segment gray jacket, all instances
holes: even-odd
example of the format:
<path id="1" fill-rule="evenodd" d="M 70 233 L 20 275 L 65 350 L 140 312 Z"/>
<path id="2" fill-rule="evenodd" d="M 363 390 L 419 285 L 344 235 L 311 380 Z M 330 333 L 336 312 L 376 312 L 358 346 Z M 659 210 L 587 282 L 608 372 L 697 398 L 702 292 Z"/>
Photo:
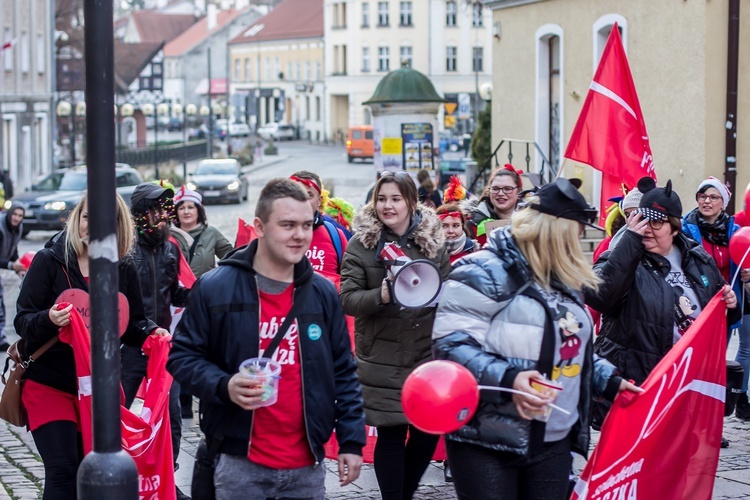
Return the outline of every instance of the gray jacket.
<path id="1" fill-rule="evenodd" d="M 433 329 L 433 351 L 436 359 L 448 359 L 467 367 L 482 385 L 511 388 L 516 375 L 521 371 L 536 369 L 548 315 L 540 302 L 519 292 L 519 288 L 532 279 L 528 264 L 513 240 L 509 227 L 492 233 L 484 250 L 471 254 L 460 261 L 445 284 Z M 470 422 L 445 438 L 497 450 L 526 456 L 530 449 L 531 423 L 519 415 L 509 393 L 482 391 L 478 411 Z M 615 367 L 601 358 L 594 358 L 591 340 L 586 344 L 585 359 L 581 373 L 581 391 L 578 405 L 579 421 L 570 431 L 572 448 L 583 455 L 587 454 L 589 439 L 589 417 L 592 395 L 614 397 L 621 379 L 615 375 Z M 553 281 L 553 287 L 583 307 L 581 294 Z"/>

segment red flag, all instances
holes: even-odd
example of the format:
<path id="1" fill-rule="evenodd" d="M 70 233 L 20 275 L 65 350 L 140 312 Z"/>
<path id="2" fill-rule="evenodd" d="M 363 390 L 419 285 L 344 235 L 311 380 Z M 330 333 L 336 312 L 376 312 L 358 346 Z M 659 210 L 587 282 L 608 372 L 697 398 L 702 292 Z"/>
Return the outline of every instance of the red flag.
<path id="1" fill-rule="evenodd" d="M 70 313 L 70 323 L 60 329 L 60 341 L 69 344 L 73 348 L 78 390 L 78 407 L 84 454 L 88 454 L 92 449 L 92 413 L 91 346 L 89 331 L 77 309 L 73 308 Z M 58 308 L 67 307 L 68 303 L 60 303 Z"/>
<path id="2" fill-rule="evenodd" d="M 588 93 L 573 131 L 564 156 L 572 160 L 587 164 L 603 172 L 603 178 L 600 214 L 604 214 L 607 202 L 610 198 L 618 195 L 621 182 L 633 188 L 639 179 L 646 176 L 656 179 L 651 150 L 644 120 L 618 27 L 615 23 L 608 38 Z"/>
<path id="3" fill-rule="evenodd" d="M 257 235 L 254 228 L 253 224 L 247 222 L 240 217 L 238 220 L 238 230 L 236 238 L 235 249 L 248 244 L 253 240 L 257 238 Z"/>
<path id="4" fill-rule="evenodd" d="M 618 396 L 603 425 L 601 437 L 576 486 L 571 500 L 584 499 L 657 498 L 661 500 L 685 499 L 698 500 L 711 498 L 719 456 L 722 431 L 726 380 L 726 307 L 718 293 L 686 333 L 655 368 L 643 384 L 644 394 L 625 392 Z"/>

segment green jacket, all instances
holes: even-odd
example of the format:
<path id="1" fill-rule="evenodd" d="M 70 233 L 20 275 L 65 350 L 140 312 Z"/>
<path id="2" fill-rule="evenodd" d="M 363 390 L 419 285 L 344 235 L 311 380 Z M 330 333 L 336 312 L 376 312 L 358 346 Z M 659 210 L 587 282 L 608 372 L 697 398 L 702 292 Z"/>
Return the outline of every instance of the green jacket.
<path id="1" fill-rule="evenodd" d="M 178 242 L 183 255 L 190 265 L 191 269 L 197 278 L 198 278 L 208 271 L 216 267 L 216 256 L 220 259 L 229 253 L 233 249 L 233 245 L 223 236 L 219 230 L 214 227 L 203 224 L 200 224 L 188 232 L 176 227 L 171 227 L 170 230 L 172 234 Z M 196 237 L 198 240 L 191 260 L 189 255 L 189 251 Z"/>
<path id="2" fill-rule="evenodd" d="M 342 264 L 341 283 L 341 298 L 344 312 L 355 317 L 355 340 L 359 379 L 362 386 L 367 424 L 373 426 L 394 426 L 408 423 L 401 406 L 401 389 L 406 378 L 415 367 L 432 359 L 431 348 L 431 337 L 436 308 L 404 309 L 392 303 L 382 304 L 380 296 L 381 285 L 386 275 L 386 268 L 376 257 L 382 231 L 385 240 L 398 242 L 399 238 L 385 228 L 377 217 L 373 205 L 367 205 L 355 218 L 353 224 L 355 235 L 348 243 Z M 444 240 L 439 220 L 432 209 L 421 207 L 401 247 L 411 259 L 429 259 L 437 265 L 444 281 L 450 272 L 450 263 L 444 247 Z"/>

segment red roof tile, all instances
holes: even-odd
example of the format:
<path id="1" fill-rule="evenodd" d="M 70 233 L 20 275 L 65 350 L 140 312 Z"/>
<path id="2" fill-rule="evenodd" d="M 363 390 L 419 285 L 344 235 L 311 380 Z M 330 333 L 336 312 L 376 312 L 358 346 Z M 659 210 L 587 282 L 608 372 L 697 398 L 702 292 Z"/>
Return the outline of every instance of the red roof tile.
<path id="1" fill-rule="evenodd" d="M 324 17 L 323 0 L 284 0 L 279 4 L 268 14 L 252 25 L 244 32 L 230 41 L 229 44 L 264 41 L 324 37 Z M 262 29 L 253 36 L 245 36 L 253 27 L 263 25 Z"/>
<path id="2" fill-rule="evenodd" d="M 197 22 L 200 18 L 190 14 L 165 14 L 152 11 L 138 11 L 133 13 L 133 18 L 141 38 L 141 42 L 168 42 L 179 36 Z"/>
<path id="3" fill-rule="evenodd" d="M 207 17 L 204 17 L 181 34 L 167 43 L 164 50 L 165 57 L 173 57 L 181 55 L 194 47 L 204 40 L 211 34 L 221 29 L 241 14 L 251 7 L 243 10 L 230 9 L 217 12 L 217 22 L 216 27 L 209 32 L 207 29 L 208 23 Z"/>

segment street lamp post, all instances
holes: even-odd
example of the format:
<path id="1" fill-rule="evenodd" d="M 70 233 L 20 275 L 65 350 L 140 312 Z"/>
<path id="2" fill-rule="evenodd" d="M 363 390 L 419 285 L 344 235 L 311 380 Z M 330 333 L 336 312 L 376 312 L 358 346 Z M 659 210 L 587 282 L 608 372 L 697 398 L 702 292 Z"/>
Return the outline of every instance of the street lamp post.
<path id="1" fill-rule="evenodd" d="M 165 103 L 159 103 L 156 107 L 155 119 L 154 128 L 155 132 L 154 153 L 155 175 L 157 180 L 160 178 L 159 175 L 158 146 L 158 138 L 159 120 L 159 116 L 166 116 L 169 112 L 169 106 Z"/>
<path id="2" fill-rule="evenodd" d="M 121 119 L 126 118 L 132 117 L 134 113 L 134 106 L 129 103 L 125 103 L 120 106 L 120 115 Z M 122 123 L 119 123 L 118 130 L 122 128 Z M 126 137 L 126 144 L 129 137 L 129 133 Z"/>
<path id="3" fill-rule="evenodd" d="M 186 149 L 188 140 L 187 138 L 187 134 L 188 116 L 194 116 L 197 111 L 197 106 L 193 104 L 189 104 L 185 106 L 183 129 L 183 138 L 184 142 L 183 153 L 183 182 L 187 182 L 187 151 Z"/>
<path id="4" fill-rule="evenodd" d="M 56 107 L 56 113 L 58 117 L 62 118 L 66 118 L 71 116 L 72 112 L 72 108 L 71 104 L 66 101 L 59 101 Z M 71 150 L 71 163 L 72 163 L 74 156 L 73 150 Z"/>
<path id="5" fill-rule="evenodd" d="M 211 129 L 207 129 L 207 133 L 206 136 L 208 157 L 211 158 L 212 156 L 212 135 L 213 131 Z M 211 123 L 210 118 L 211 110 L 209 106 L 203 105 L 200 108 L 199 113 L 204 119 L 209 118 L 209 124 Z"/>
<path id="6" fill-rule="evenodd" d="M 75 149 L 77 132 L 76 133 L 77 126 L 76 122 L 78 116 L 86 118 L 86 102 L 80 102 L 75 105 L 73 116 L 72 114 L 73 132 L 73 147 L 72 151 L 73 155 L 72 159 L 73 161 L 73 167 L 76 163 L 76 153 Z"/>
<path id="7" fill-rule="evenodd" d="M 155 108 L 153 104 L 147 103 L 142 105 L 141 110 L 145 117 L 153 116 L 155 113 Z M 156 179 L 158 179 L 158 165 L 155 165 L 156 170 Z"/>

